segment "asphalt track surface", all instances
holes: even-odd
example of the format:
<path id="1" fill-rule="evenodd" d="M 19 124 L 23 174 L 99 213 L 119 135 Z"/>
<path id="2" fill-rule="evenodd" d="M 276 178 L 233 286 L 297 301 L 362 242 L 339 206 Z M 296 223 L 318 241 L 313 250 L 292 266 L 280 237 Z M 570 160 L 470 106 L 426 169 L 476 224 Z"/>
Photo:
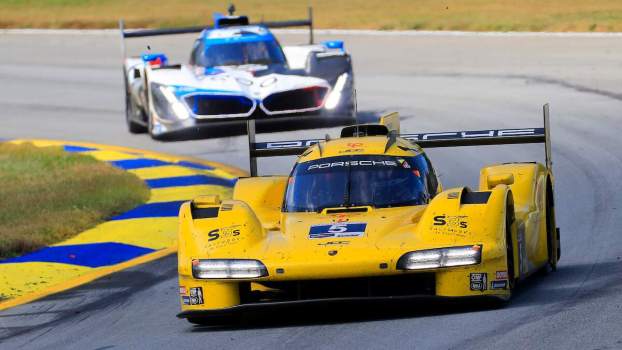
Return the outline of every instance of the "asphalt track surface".
<path id="1" fill-rule="evenodd" d="M 218 328 L 196 327 L 174 317 L 178 310 L 176 258 L 172 256 L 106 277 L 84 286 L 30 304 L 0 312 L 0 349 L 183 349 L 339 348 L 472 349 L 622 349 L 622 156 L 620 134 L 622 123 L 622 41 L 620 37 L 420 36 L 347 35 L 345 43 L 354 56 L 360 111 L 365 120 L 382 112 L 396 110 L 402 113 L 402 131 L 419 132 L 541 126 L 541 104 L 551 102 L 553 152 L 558 220 L 562 236 L 562 258 L 557 272 L 538 274 L 519 287 L 507 308 L 485 310 L 477 306 L 426 302 L 330 307 L 251 314 L 240 324 Z M 38 137 L 107 143 L 201 157 L 246 168 L 247 156 L 244 136 L 164 144 L 126 133 L 123 118 L 123 100 L 118 38 L 113 35 L 0 35 L 0 138 Z M 430 155 L 446 187 L 464 184 L 476 186 L 479 167 L 493 162 L 543 160 L 544 149 L 537 145 L 429 150 Z M 259 135 L 259 140 L 285 140 L 338 134 L 338 128 L 315 128 Z M 193 38 L 187 36 L 153 40 L 151 45 L 185 59 Z M 285 158 L 260 162 L 260 172 L 287 173 L 292 160 Z M 303 41 L 303 36 L 285 35 L 283 42 Z"/>

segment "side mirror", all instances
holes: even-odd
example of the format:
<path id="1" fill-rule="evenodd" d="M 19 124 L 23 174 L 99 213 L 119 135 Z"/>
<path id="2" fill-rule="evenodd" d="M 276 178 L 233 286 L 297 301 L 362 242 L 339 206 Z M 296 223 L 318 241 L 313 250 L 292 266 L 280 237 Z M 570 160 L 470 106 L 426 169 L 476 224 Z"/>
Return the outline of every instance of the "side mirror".
<path id="1" fill-rule="evenodd" d="M 505 173 L 501 174 L 487 175 L 487 184 L 489 189 L 491 189 L 500 184 L 511 185 L 514 183 L 514 175 L 511 173 Z"/>

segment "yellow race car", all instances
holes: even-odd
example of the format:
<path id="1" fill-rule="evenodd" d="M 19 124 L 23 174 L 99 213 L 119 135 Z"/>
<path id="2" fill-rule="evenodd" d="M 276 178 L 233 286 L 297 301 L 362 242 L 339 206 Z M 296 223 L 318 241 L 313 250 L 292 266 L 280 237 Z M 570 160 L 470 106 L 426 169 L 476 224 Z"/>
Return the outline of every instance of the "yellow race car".
<path id="1" fill-rule="evenodd" d="M 181 313 L 177 316 L 193 323 L 208 323 L 210 318 L 262 306 L 346 300 L 358 300 L 420 296 L 459 297 L 480 297 L 508 300 L 517 281 L 548 265 L 554 270 L 560 255 L 559 232 L 555 220 L 547 106 L 544 106 L 544 128 L 490 130 L 399 135 L 399 117 L 395 114 L 383 117 L 380 123 L 345 127 L 339 139 L 255 143 L 253 121 L 248 121 L 252 177 L 238 179 L 232 200 L 222 200 L 216 196 L 202 196 L 184 204 L 180 210 L 178 266 Z M 432 165 L 422 148 L 517 143 L 545 143 L 546 164 L 532 162 L 491 165 L 481 169 L 478 191 L 463 187 L 443 189 Z M 256 157 L 300 155 L 289 176 L 256 176 Z"/>

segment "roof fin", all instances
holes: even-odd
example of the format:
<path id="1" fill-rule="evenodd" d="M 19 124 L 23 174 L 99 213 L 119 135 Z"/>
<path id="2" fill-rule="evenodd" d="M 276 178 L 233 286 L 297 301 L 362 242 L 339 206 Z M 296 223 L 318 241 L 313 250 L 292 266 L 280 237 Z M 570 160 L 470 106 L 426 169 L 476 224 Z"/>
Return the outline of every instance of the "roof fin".
<path id="1" fill-rule="evenodd" d="M 397 112 L 394 112 L 381 116 L 379 124 L 386 126 L 390 133 L 393 132 L 399 135 L 400 131 L 399 113 Z"/>
<path id="2" fill-rule="evenodd" d="M 397 135 L 398 135 L 395 131 L 391 131 L 388 133 L 388 137 L 384 152 L 385 154 L 391 147 L 391 146 L 395 145 L 397 140 Z"/>

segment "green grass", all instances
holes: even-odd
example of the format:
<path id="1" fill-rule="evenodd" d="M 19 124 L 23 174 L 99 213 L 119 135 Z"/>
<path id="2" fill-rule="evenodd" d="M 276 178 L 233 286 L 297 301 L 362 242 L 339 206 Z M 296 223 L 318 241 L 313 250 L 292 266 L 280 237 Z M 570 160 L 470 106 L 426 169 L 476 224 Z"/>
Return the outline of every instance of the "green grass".
<path id="1" fill-rule="evenodd" d="M 136 176 L 99 161 L 90 156 L 67 153 L 59 147 L 36 147 L 31 144 L 20 144 L 0 143 L 0 259 L 26 253 L 41 247 L 61 241 L 95 225 L 116 214 L 121 213 L 145 202 L 149 197 L 149 191 L 145 184 Z"/>
<path id="2" fill-rule="evenodd" d="M 252 20 L 279 20 L 306 17 L 308 5 L 313 5 L 316 28 L 352 28 L 394 30 L 407 29 L 430 30 L 509 31 L 622 31 L 622 1 L 618 0 L 385 0 L 381 1 L 359 0 L 240 0 L 234 2 L 239 13 L 248 14 Z M 128 27 L 162 27 L 210 24 L 213 11 L 224 12 L 231 0 L 171 0 L 167 1 L 125 0 L 0 0 L 0 27 L 69 28 L 115 28 L 120 17 L 126 19 Z"/>

